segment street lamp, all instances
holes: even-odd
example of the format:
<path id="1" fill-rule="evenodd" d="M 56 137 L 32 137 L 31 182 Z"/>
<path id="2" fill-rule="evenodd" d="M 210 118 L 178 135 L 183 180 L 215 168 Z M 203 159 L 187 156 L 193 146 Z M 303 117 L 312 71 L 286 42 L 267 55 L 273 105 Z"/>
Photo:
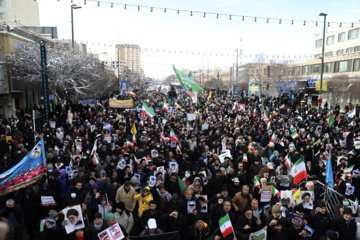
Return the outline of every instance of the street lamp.
<path id="1" fill-rule="evenodd" d="M 318 107 L 320 110 L 320 108 L 322 101 L 322 92 L 323 80 L 324 64 L 324 60 L 325 42 L 325 36 L 326 18 L 327 14 L 322 12 L 322 13 L 319 14 L 319 16 L 323 16 L 324 17 L 323 30 L 323 35 L 322 48 L 321 65 L 320 85 L 319 93 L 319 97 L 321 97 L 321 102 Z"/>
<path id="2" fill-rule="evenodd" d="M 75 5 L 77 4 L 72 4 L 71 7 L 71 17 L 72 33 L 72 47 L 74 47 L 74 31 L 73 16 L 73 10 L 75 9 L 79 9 L 82 7 L 80 6 Z"/>
<path id="3" fill-rule="evenodd" d="M 235 49 L 234 51 L 236 51 L 236 67 L 235 78 L 237 82 L 238 74 L 238 50 Z"/>

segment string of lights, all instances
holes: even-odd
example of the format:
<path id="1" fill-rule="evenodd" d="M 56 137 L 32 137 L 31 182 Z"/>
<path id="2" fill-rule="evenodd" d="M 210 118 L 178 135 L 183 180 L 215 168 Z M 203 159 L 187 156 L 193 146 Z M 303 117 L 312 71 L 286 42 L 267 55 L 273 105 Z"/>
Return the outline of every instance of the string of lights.
<path id="1" fill-rule="evenodd" d="M 125 10 L 129 8 L 134 8 L 138 11 L 145 10 L 152 12 L 162 12 L 164 13 L 173 12 L 180 15 L 185 13 L 191 17 L 196 15 L 201 16 L 204 18 L 209 17 L 214 17 L 217 19 L 229 19 L 227 20 L 239 19 L 244 22 L 258 22 L 262 21 L 268 23 L 274 22 L 280 24 L 284 24 L 288 23 L 292 25 L 298 25 L 307 26 L 311 24 L 309 23 L 316 25 L 314 26 L 319 26 L 319 21 L 311 20 L 306 20 L 283 18 L 279 18 L 258 16 L 244 15 L 240 14 L 220 13 L 193 10 L 183 9 L 179 9 L 163 7 L 158 7 L 142 5 L 130 4 L 120 3 L 108 1 L 88 0 L 81 0 L 83 3 L 85 6 L 89 2 L 95 3 L 98 7 L 103 6 L 107 6 L 111 8 L 119 7 Z M 354 22 L 340 22 L 330 21 L 326 23 L 328 27 L 332 26 L 334 24 L 341 27 L 345 24 L 351 24 L 351 27 L 354 27 Z M 69 3 L 80 2 L 80 0 L 61 0 L 64 1 L 71 1 Z"/>

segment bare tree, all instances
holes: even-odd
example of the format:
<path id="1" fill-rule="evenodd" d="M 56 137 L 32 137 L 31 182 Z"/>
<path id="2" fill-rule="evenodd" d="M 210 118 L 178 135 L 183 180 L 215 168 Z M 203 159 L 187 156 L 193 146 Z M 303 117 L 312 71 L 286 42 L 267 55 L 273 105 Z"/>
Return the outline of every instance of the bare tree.
<path id="1" fill-rule="evenodd" d="M 329 94 L 328 100 L 329 98 L 330 108 L 331 108 L 338 104 L 342 103 L 347 96 L 349 92 L 349 85 L 351 88 L 350 78 L 346 75 L 338 75 L 340 76 L 335 76 L 328 79 L 327 82 L 328 96 Z"/>
<path id="2" fill-rule="evenodd" d="M 95 56 L 86 54 L 76 48 L 65 48 L 58 44 L 47 46 L 47 66 L 48 86 L 50 91 L 60 100 L 67 99 L 70 95 L 77 96 L 93 96 L 101 94 L 113 85 L 113 76 L 104 69 Z M 37 85 L 41 85 L 41 60 L 39 47 L 32 43 L 30 43 L 23 48 L 18 49 L 13 53 L 6 55 L 6 61 L 12 80 L 17 81 L 21 81 L 25 84 Z"/>

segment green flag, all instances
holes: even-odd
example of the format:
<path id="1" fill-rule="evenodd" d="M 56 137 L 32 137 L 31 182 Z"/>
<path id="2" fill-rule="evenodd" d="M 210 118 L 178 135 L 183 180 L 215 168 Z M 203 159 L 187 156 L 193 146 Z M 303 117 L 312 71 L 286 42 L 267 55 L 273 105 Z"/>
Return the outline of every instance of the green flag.
<path id="1" fill-rule="evenodd" d="M 173 69 L 181 85 L 183 85 L 185 89 L 190 91 L 191 92 L 202 92 L 205 90 L 202 88 L 195 82 L 185 74 L 178 70 L 173 66 Z"/>
<path id="2" fill-rule="evenodd" d="M 185 191 L 187 188 L 186 184 L 181 180 L 179 176 L 177 176 L 177 181 L 178 179 L 179 186 L 182 192 L 185 194 Z"/>
<path id="3" fill-rule="evenodd" d="M 328 126 L 330 126 L 331 127 L 334 123 L 335 119 L 334 121 L 334 114 L 332 113 L 330 113 L 328 122 Z"/>
<path id="4" fill-rule="evenodd" d="M 197 107 L 200 108 L 200 102 L 198 97 L 197 100 Z"/>

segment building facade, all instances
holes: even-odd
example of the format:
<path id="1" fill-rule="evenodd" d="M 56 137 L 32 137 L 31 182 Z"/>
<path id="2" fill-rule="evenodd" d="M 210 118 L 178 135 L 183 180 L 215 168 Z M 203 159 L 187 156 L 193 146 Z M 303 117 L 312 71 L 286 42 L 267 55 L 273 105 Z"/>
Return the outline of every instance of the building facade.
<path id="1" fill-rule="evenodd" d="M 117 44 L 115 47 L 115 61 L 117 62 L 119 58 L 121 64 L 121 62 L 125 62 L 125 64 L 128 68 L 130 70 L 134 73 L 136 73 L 142 75 L 141 62 L 141 49 L 139 45 L 129 44 Z"/>
<path id="2" fill-rule="evenodd" d="M 39 9 L 37 0 L 0 0 L 0 23 L 2 24 L 4 23 L 17 26 L 40 26 Z"/>

